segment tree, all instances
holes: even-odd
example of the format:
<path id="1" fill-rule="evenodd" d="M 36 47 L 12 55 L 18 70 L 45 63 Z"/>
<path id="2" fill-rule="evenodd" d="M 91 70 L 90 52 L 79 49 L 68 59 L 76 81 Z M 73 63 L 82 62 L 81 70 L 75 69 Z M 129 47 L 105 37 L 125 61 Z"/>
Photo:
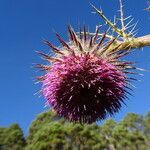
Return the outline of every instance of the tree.
<path id="1" fill-rule="evenodd" d="M 149 150 L 150 142 L 149 144 L 150 139 L 150 135 L 149 130 L 150 129 L 149 122 L 150 118 L 149 112 L 146 116 L 142 116 L 134 113 L 130 113 L 125 116 L 123 120 L 117 123 L 111 119 L 105 121 L 103 125 L 92 124 L 88 125 L 88 124 L 71 123 L 64 119 L 59 117 L 52 111 L 48 111 L 38 115 L 36 119 L 32 122 L 30 127 L 28 136 L 24 139 L 23 133 L 18 124 L 13 124 L 9 127 L 6 128 L 2 127 L 0 129 L 0 150 L 57 150 L 55 149 L 62 150 Z"/>
<path id="2" fill-rule="evenodd" d="M 24 149 L 24 148 L 26 144 L 25 139 L 23 135 L 23 133 L 21 129 L 18 124 L 12 124 L 10 127 L 6 128 L 0 128 L 0 149 L 5 150 L 20 150 Z"/>
<path id="3" fill-rule="evenodd" d="M 148 112 L 146 116 L 144 118 L 144 133 L 149 136 L 150 136 L 150 112 Z"/>
<path id="4" fill-rule="evenodd" d="M 126 138 L 127 139 L 129 144 L 130 144 L 130 146 L 132 145 L 134 149 L 139 150 L 143 148 L 143 147 L 146 143 L 146 139 L 144 133 L 144 126 L 143 117 L 137 114 L 131 113 L 130 113 L 120 122 L 120 126 L 122 126 L 122 128 L 125 132 Z"/>
<path id="5" fill-rule="evenodd" d="M 49 135 L 49 131 L 54 124 L 53 122 L 58 122 L 56 121 L 60 120 L 60 116 L 59 118 L 53 111 L 48 111 L 43 113 L 42 113 L 37 116 L 36 120 L 34 120 L 31 124 L 30 128 L 29 129 L 29 134 L 27 138 L 27 142 L 28 144 L 27 149 L 30 149 L 30 146 L 32 149 L 35 145 L 34 146 L 35 140 L 37 143 L 37 141 L 40 135 L 41 136 L 43 134 L 47 134 L 47 137 Z M 49 145 L 43 144 L 39 146 L 41 147 L 40 149 L 44 149 L 42 148 L 44 147 Z M 46 136 L 46 135 L 43 135 L 43 137 Z M 39 143 L 37 144 L 39 145 Z"/>
<path id="6" fill-rule="evenodd" d="M 63 149 L 67 142 L 65 138 L 66 132 L 65 128 L 58 122 L 53 122 L 51 123 L 46 125 L 46 124 L 41 127 L 34 135 L 33 139 L 30 142 L 26 148 L 28 150 L 54 150 L 58 149 L 63 150 Z"/>
<path id="7" fill-rule="evenodd" d="M 105 147 L 108 149 L 114 149 L 115 141 L 113 138 L 113 131 L 117 124 L 114 120 L 110 119 L 108 120 L 101 126 L 100 127 L 100 135 L 101 133 L 104 137 L 103 140 L 105 143 Z"/>
<path id="8" fill-rule="evenodd" d="M 94 149 L 98 149 L 103 147 L 104 145 L 103 139 L 99 131 L 99 126 L 95 124 L 89 125 L 83 125 L 75 123 L 70 123 L 66 121 L 63 119 L 61 119 L 52 112 L 50 111 L 51 112 L 46 112 L 37 116 L 37 119 L 34 120 L 31 125 L 29 129 L 29 134 L 27 138 L 27 143 L 28 143 L 26 148 L 27 150 L 34 149 L 42 150 L 47 149 L 45 150 L 54 149 L 67 149 L 65 150 L 71 149 L 69 150 L 76 149 L 92 149 L 94 146 Z"/>

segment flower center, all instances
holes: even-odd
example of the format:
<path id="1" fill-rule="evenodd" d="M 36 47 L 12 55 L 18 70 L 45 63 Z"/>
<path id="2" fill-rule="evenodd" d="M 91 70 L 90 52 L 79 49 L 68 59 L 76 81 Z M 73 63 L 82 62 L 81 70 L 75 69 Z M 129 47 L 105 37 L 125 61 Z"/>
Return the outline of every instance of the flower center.
<path id="1" fill-rule="evenodd" d="M 90 90 L 88 88 L 84 87 L 85 88 L 81 88 L 80 92 L 80 96 L 82 99 L 89 98 L 90 94 Z"/>

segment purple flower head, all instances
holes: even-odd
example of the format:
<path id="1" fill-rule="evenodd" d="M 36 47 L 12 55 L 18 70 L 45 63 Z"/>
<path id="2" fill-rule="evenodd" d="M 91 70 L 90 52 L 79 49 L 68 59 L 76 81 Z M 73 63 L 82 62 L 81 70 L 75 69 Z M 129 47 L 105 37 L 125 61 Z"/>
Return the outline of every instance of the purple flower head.
<path id="1" fill-rule="evenodd" d="M 128 62 L 123 62 L 118 59 L 127 53 L 123 51 L 119 52 L 116 51 L 117 47 L 110 51 L 108 51 L 109 47 L 114 43 L 115 39 L 104 43 L 106 34 L 104 34 L 98 42 L 98 29 L 93 37 L 87 35 L 85 28 L 84 30 L 84 35 L 80 34 L 78 37 L 71 27 L 69 27 L 70 41 L 66 43 L 58 34 L 56 34 L 58 38 L 62 45 L 59 49 L 53 46 L 50 42 L 46 41 L 46 42 L 57 55 L 54 57 L 38 52 L 51 64 L 47 65 L 37 65 L 41 68 L 46 71 L 46 74 L 39 78 L 43 85 L 42 88 L 42 92 L 44 96 L 47 101 L 46 104 L 51 106 L 55 110 L 58 115 L 62 116 L 68 120 L 83 123 L 91 123 L 96 121 L 107 117 L 107 115 L 112 115 L 119 111 L 124 100 L 126 98 L 128 77 L 126 75 L 127 69 L 132 68 Z"/>

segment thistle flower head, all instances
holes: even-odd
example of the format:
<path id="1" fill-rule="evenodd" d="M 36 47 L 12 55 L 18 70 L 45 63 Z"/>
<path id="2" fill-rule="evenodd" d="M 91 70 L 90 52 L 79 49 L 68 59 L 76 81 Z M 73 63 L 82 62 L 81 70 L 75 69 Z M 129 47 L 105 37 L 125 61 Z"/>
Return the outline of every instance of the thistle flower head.
<path id="1" fill-rule="evenodd" d="M 46 104 L 51 106 L 55 110 L 57 114 L 71 121 L 79 122 L 84 123 L 91 123 L 96 121 L 107 117 L 107 115 L 112 115 L 119 111 L 123 102 L 126 97 L 128 85 L 128 78 L 126 74 L 128 69 L 132 69 L 132 66 L 130 66 L 130 62 L 123 62 L 118 59 L 123 56 L 129 52 L 119 50 L 117 52 L 118 46 L 110 50 L 109 48 L 115 43 L 115 39 L 109 40 L 111 41 L 106 41 L 106 33 L 99 39 L 98 34 L 98 27 L 94 36 L 89 36 L 84 27 L 83 35 L 82 33 L 76 34 L 73 29 L 69 26 L 68 28 L 70 40 L 66 43 L 57 33 L 56 35 L 62 46 L 59 48 L 57 48 L 48 41 L 46 42 L 56 54 L 56 56 L 52 57 L 43 53 L 39 52 L 50 64 L 46 65 L 37 65 L 37 67 L 42 68 L 42 70 L 46 71 L 46 74 L 38 78 L 42 83 L 42 92 L 44 96 L 47 101 Z"/>

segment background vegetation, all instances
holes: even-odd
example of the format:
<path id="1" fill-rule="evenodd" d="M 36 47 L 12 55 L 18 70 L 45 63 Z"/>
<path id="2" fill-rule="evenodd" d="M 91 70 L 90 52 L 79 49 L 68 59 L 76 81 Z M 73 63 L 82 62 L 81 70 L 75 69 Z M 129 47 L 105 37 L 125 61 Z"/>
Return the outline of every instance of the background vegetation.
<path id="1" fill-rule="evenodd" d="M 29 128 L 29 134 L 25 137 L 21 129 L 18 124 L 13 124 L 8 127 L 0 127 L 0 150 L 150 150 L 150 112 L 143 116 L 133 113 L 129 113 L 123 120 L 118 123 L 111 119 L 105 121 L 103 125 L 92 124 L 90 125 L 85 125 L 74 123 L 70 123 L 59 117 L 52 111 L 48 111 L 38 115 L 36 119 L 32 122 Z"/>

